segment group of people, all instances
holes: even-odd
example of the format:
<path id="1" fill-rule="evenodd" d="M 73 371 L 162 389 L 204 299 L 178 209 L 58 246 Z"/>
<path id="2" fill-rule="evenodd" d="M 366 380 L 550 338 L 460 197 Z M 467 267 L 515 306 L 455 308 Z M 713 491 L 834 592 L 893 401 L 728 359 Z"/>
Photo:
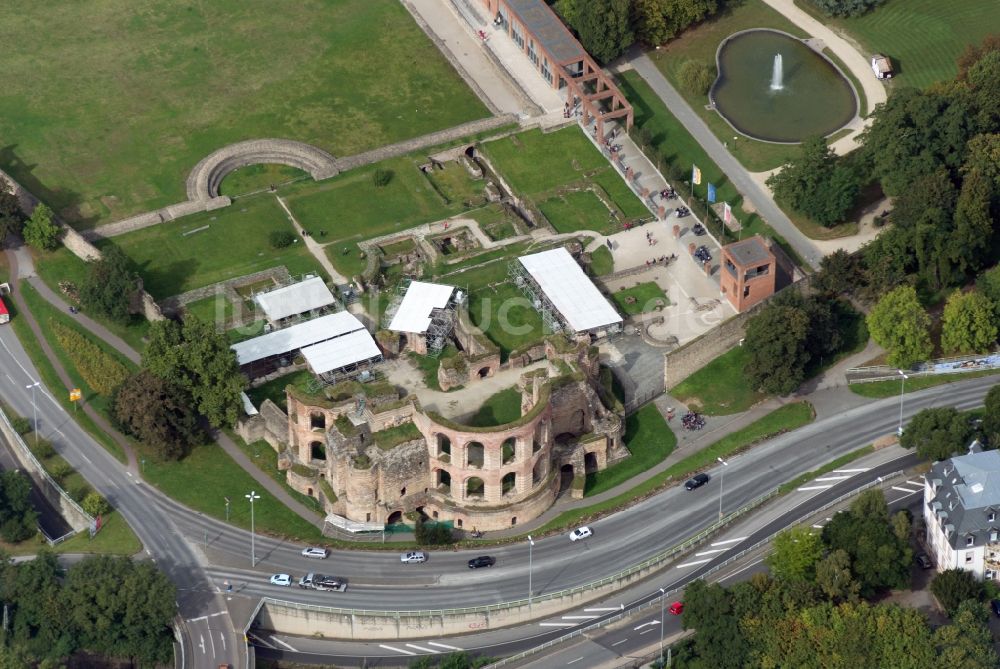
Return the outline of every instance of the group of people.
<path id="1" fill-rule="evenodd" d="M 576 116 L 580 116 L 581 112 L 580 107 L 580 100 L 578 96 L 574 96 L 573 99 L 572 106 L 569 101 L 564 104 L 564 118 L 570 118 Z"/>
<path id="2" fill-rule="evenodd" d="M 671 262 L 676 260 L 677 258 L 676 254 L 672 254 L 669 256 L 663 255 L 658 258 L 654 258 L 646 261 L 646 267 L 652 267 L 658 265 L 666 265 Z"/>

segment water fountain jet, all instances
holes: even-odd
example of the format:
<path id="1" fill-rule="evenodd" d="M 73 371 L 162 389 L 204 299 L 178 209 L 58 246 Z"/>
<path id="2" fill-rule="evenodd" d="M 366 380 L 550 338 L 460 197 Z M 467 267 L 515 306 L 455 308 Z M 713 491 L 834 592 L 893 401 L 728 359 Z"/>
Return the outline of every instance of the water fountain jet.
<path id="1" fill-rule="evenodd" d="M 773 91 L 783 90 L 783 69 L 782 54 L 775 54 L 772 69 L 772 75 L 770 88 Z"/>

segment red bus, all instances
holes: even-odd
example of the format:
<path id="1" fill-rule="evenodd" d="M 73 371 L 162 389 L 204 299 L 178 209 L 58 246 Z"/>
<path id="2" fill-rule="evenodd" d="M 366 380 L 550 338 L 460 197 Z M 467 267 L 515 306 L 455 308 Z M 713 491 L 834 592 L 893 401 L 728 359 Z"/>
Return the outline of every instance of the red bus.
<path id="1" fill-rule="evenodd" d="M 2 299 L 0 299 L 0 324 L 8 323 L 10 319 L 9 313 Z"/>

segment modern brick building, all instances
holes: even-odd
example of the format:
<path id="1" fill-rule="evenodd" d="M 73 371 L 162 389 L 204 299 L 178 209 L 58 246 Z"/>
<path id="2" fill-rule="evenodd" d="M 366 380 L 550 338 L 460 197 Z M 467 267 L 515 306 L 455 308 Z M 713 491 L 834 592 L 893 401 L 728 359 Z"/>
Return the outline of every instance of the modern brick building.
<path id="1" fill-rule="evenodd" d="M 524 52 L 543 78 L 556 90 L 568 89 L 567 99 L 579 98 L 585 127 L 592 119 L 596 121 L 598 136 L 604 136 L 604 122 L 619 118 L 628 130 L 633 124 L 633 109 L 608 76 L 606 76 L 568 29 L 543 0 L 480 0 L 493 18 L 494 25 L 503 30 Z"/>
<path id="2" fill-rule="evenodd" d="M 762 237 L 757 235 L 748 239 L 733 243 L 722 247 L 720 286 L 723 293 L 738 312 L 742 312 L 774 294 L 776 289 L 776 257 Z"/>

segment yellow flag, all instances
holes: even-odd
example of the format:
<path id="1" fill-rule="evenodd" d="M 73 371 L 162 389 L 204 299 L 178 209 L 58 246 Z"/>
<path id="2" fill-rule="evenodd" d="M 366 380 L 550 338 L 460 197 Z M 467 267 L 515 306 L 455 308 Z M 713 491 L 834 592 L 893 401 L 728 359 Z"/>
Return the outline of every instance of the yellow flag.
<path id="1" fill-rule="evenodd" d="M 700 169 L 693 165 L 692 172 L 692 184 L 696 185 L 700 185 L 702 178 L 702 174 Z"/>

